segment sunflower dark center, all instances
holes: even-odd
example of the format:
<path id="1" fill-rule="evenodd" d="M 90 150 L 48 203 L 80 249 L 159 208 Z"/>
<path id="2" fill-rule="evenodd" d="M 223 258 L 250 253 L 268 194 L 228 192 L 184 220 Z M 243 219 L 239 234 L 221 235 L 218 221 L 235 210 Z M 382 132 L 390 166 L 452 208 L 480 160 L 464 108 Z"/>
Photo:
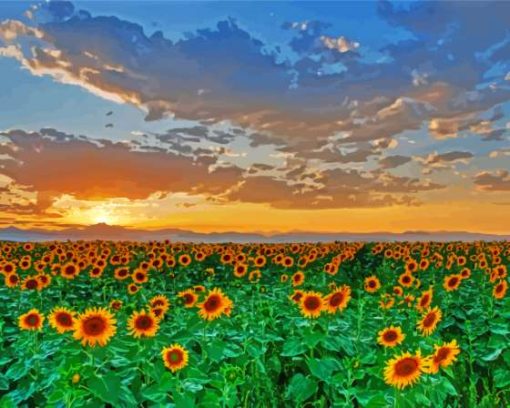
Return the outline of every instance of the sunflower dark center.
<path id="1" fill-rule="evenodd" d="M 143 315 L 141 316 L 140 316 L 136 319 L 135 326 L 139 329 L 143 330 L 147 330 L 151 328 L 153 325 L 153 319 L 149 316 Z"/>
<path id="2" fill-rule="evenodd" d="M 397 332 L 394 330 L 389 330 L 384 333 L 383 337 L 385 341 L 392 342 L 396 340 L 397 338 Z"/>
<path id="3" fill-rule="evenodd" d="M 97 336 L 102 334 L 106 329 L 106 323 L 104 319 L 102 317 L 98 316 L 93 316 L 86 319 L 83 324 L 83 329 L 86 335 Z"/>
<path id="4" fill-rule="evenodd" d="M 317 297 L 313 296 L 309 296 L 311 297 L 307 297 L 304 302 L 306 309 L 311 310 L 315 310 L 319 308 L 321 304 L 320 300 Z"/>
<path id="5" fill-rule="evenodd" d="M 443 347 L 439 349 L 435 357 L 434 358 L 434 362 L 439 363 L 445 360 L 446 360 L 450 353 L 449 349 L 445 347 Z"/>
<path id="6" fill-rule="evenodd" d="M 329 304 L 334 307 L 336 307 L 342 303 L 344 299 L 344 297 L 343 293 L 335 293 L 331 298 Z"/>
<path id="7" fill-rule="evenodd" d="M 35 314 L 31 314 L 26 317 L 26 323 L 30 326 L 36 326 L 39 322 L 39 317 Z"/>
<path id="8" fill-rule="evenodd" d="M 169 358 L 170 362 L 176 364 L 182 361 L 183 358 L 182 353 L 180 350 L 171 350 L 168 355 L 168 360 Z"/>
<path id="9" fill-rule="evenodd" d="M 73 275 L 75 271 L 75 268 L 72 266 L 68 266 L 64 269 L 64 273 L 67 275 Z"/>
<path id="10" fill-rule="evenodd" d="M 73 320 L 72 322 L 72 317 L 67 313 L 58 313 L 56 317 L 57 322 L 63 326 L 69 327 L 72 326 Z"/>
<path id="11" fill-rule="evenodd" d="M 410 357 L 406 357 L 397 362 L 395 366 L 395 373 L 399 376 L 408 376 L 416 372 L 418 368 L 418 364 L 416 360 L 416 359 Z"/>
<path id="12" fill-rule="evenodd" d="M 221 301 L 218 295 L 211 295 L 206 301 L 204 304 L 205 311 L 206 310 L 210 312 L 217 310 L 220 306 L 221 305 Z"/>
<path id="13" fill-rule="evenodd" d="M 26 285 L 27 289 L 36 289 L 38 285 L 38 283 L 35 279 L 31 279 L 27 281 Z"/>
<path id="14" fill-rule="evenodd" d="M 433 313 L 429 313 L 425 318 L 423 321 L 423 326 L 428 328 L 429 327 L 430 327 L 435 323 L 436 319 L 436 315 Z"/>

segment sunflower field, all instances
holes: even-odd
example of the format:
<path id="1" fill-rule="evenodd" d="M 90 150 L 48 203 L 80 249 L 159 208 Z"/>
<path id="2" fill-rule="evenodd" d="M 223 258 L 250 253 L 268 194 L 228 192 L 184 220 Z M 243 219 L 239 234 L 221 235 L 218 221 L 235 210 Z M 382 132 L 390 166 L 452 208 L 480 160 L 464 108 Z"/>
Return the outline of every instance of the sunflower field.
<path id="1" fill-rule="evenodd" d="M 160 242 L 93 242 L 1 243 L 0 268 L 0 407 L 272 407 L 510 407 L 510 301 L 507 295 L 510 248 L 509 242 L 385 243 L 203 244 Z"/>

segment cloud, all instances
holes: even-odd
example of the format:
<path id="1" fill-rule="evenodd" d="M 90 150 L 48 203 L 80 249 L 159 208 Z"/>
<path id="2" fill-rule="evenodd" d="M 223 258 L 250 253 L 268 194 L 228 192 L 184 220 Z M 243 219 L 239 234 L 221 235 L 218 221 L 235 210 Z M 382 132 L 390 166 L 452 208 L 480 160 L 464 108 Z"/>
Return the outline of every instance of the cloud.
<path id="1" fill-rule="evenodd" d="M 434 152 L 422 157 L 420 156 L 415 157 L 415 160 L 422 164 L 422 174 L 430 174 L 434 171 L 439 170 L 446 170 L 453 169 L 457 163 L 461 163 L 468 164 L 470 160 L 474 157 L 473 153 L 469 152 L 461 151 L 451 151 L 453 152 L 441 153 Z"/>
<path id="2" fill-rule="evenodd" d="M 378 172 L 374 175 L 353 170 L 334 169 L 313 173 L 303 166 L 297 168 L 292 176 L 296 181 L 291 184 L 273 177 L 260 175 L 247 177 L 225 196 L 230 201 L 236 201 L 258 203 L 267 203 L 276 208 L 310 209 L 345 208 L 369 208 L 396 205 L 418 205 L 420 201 L 411 196 L 415 193 L 445 188 L 442 185 L 409 177 L 399 177 L 383 172 Z"/>
<path id="3" fill-rule="evenodd" d="M 360 45 L 359 42 L 352 41 L 343 36 L 337 37 L 321 36 L 320 39 L 325 47 L 329 49 L 335 50 L 341 53 L 343 53 L 357 49 Z"/>
<path id="4" fill-rule="evenodd" d="M 493 192 L 500 191 L 510 191 L 510 173 L 506 170 L 491 171 L 493 172 L 486 171 L 482 171 L 475 175 L 474 179 L 474 183 L 480 190 L 485 191 Z"/>
<path id="5" fill-rule="evenodd" d="M 367 60 L 354 41 L 331 33 L 336 29 L 326 22 L 312 21 L 288 23 L 283 28 L 293 30 L 294 36 L 287 45 L 298 55 L 294 60 L 282 52 L 279 44 L 264 43 L 231 19 L 221 21 L 212 29 L 199 29 L 176 41 L 169 40 L 160 32 L 148 35 L 140 25 L 113 17 L 91 16 L 87 11 L 75 10 L 69 3 L 55 4 L 39 8 L 54 19 L 36 17 L 31 25 L 16 21 L 4 21 L 0 26 L 0 32 L 5 43 L 10 55 L 17 59 L 35 75 L 50 75 L 62 82 L 76 84 L 98 95 L 115 101 L 134 104 L 147 112 L 146 119 L 155 121 L 168 115 L 210 124 L 227 120 L 239 126 L 265 132 L 267 142 L 277 141 L 292 146 L 307 138 L 326 139 L 336 133 L 345 132 L 347 142 L 394 136 L 406 130 L 418 130 L 424 121 L 430 121 L 432 133 L 444 138 L 454 135 L 457 126 L 448 118 L 475 112 L 481 112 L 509 99 L 508 89 L 502 88 L 504 76 L 494 82 L 496 89 L 489 90 L 483 76 L 494 64 L 508 59 L 503 47 L 477 57 L 505 38 L 507 27 L 504 17 L 510 9 L 505 2 L 464 4 L 417 2 L 406 8 L 398 8 L 387 2 L 379 4 L 379 16 L 391 24 L 409 30 L 415 39 L 395 42 L 376 51 L 388 57 L 381 62 Z M 376 107 L 374 101 L 382 102 L 380 114 L 374 119 L 369 112 Z M 340 63 L 343 69 L 334 69 Z M 398 116 L 394 110 L 403 110 Z"/>
<path id="6" fill-rule="evenodd" d="M 265 203 L 282 208 L 320 208 L 363 207 L 419 203 L 420 193 L 445 187 L 422 176 L 437 170 L 455 170 L 459 163 L 470 163 L 477 153 L 458 151 L 464 149 L 455 138 L 469 133 L 494 143 L 505 141 L 509 129 L 500 123 L 505 114 L 500 106 L 510 100 L 510 90 L 506 79 L 509 3 L 414 2 L 402 7 L 383 1 L 376 7 L 380 17 L 396 29 L 408 32 L 405 40 L 397 38 L 374 50 L 363 40 L 363 47 L 337 27 L 322 21 L 301 21 L 284 24 L 281 43 L 261 38 L 230 17 L 206 29 L 195 29 L 172 41 L 161 32 L 150 34 L 140 25 L 118 17 L 94 16 L 66 2 L 43 4 L 31 10 L 32 20 L 0 22 L 0 56 L 14 58 L 33 75 L 49 76 L 62 83 L 77 85 L 105 99 L 137 106 L 146 113 L 146 121 L 156 121 L 166 117 L 189 120 L 192 124 L 145 135 L 127 144 L 81 138 L 48 128 L 32 133 L 9 131 L 6 136 L 17 150 L 1 148 L 13 158 L 3 161 L 5 174 L 45 198 L 46 205 L 59 194 L 71 194 L 83 198 L 127 196 L 137 200 L 158 191 L 209 195 L 210 199 Z M 389 171 L 412 161 L 421 165 L 421 178 L 397 177 Z M 447 145 L 452 152 L 425 154 L 423 134 L 428 132 L 438 146 Z M 419 151 L 406 152 L 402 137 L 413 138 Z M 73 183 L 69 174 L 80 175 L 83 180 Z M 102 180 L 100 174 L 111 174 L 113 182 Z M 66 167 L 61 161 L 62 156 L 71 158 Z M 93 168 L 83 163 L 88 154 Z"/>
<path id="7" fill-rule="evenodd" d="M 407 163 L 411 161 L 412 159 L 411 157 L 399 155 L 395 155 L 393 156 L 388 156 L 381 159 L 379 161 L 381 168 L 386 169 L 390 169 L 398 167 Z"/>
<path id="8" fill-rule="evenodd" d="M 37 193 L 39 206 L 43 197 L 47 207 L 51 205 L 52 200 L 63 194 L 68 194 L 80 199 L 98 200 L 107 198 L 124 197 L 130 199 L 144 199 L 156 192 L 187 192 L 191 194 L 213 195 L 222 193 L 237 182 L 242 173 L 241 169 L 234 167 L 218 167 L 211 171 L 207 163 L 170 152 L 134 150 L 124 143 L 115 143 L 107 140 L 95 141 L 72 137 L 59 132 L 46 130 L 28 133 L 21 130 L 11 130 L 0 134 L 9 141 L 0 147 L 0 153 L 10 157 L 2 160 L 0 172 L 19 185 Z"/>

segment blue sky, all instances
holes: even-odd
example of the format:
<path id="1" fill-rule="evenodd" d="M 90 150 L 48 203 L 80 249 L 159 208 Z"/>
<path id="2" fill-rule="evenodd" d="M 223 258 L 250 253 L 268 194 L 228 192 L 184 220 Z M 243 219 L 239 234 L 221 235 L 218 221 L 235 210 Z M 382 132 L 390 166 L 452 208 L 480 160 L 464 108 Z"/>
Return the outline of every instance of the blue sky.
<path id="1" fill-rule="evenodd" d="M 194 227 L 205 224 L 210 211 L 218 213 L 217 229 L 226 213 L 270 214 L 272 229 L 289 229 L 292 225 L 278 225 L 278 220 L 297 212 L 303 215 L 328 211 L 362 221 L 366 230 L 383 210 L 391 214 L 387 229 L 414 228 L 411 214 L 429 214 L 453 203 L 483 216 L 474 226 L 469 215 L 450 227 L 493 230 L 510 227 L 497 222 L 497 216 L 510 202 L 509 148 L 510 38 L 507 17 L 510 7 L 506 2 L 189 2 L 4 2 L 0 4 L 0 123 L 4 162 L 1 172 L 0 218 L 8 221 L 15 216 L 24 222 L 57 225 L 92 222 L 94 211 L 125 225 L 141 225 L 149 218 L 139 208 L 153 208 L 152 227 L 178 221 Z M 92 156 L 98 172 L 104 165 L 105 179 L 86 177 L 86 163 Z M 54 181 L 63 170 L 75 173 L 76 184 Z M 173 177 L 164 173 L 167 167 L 186 177 Z M 61 169 L 67 157 L 74 161 L 70 169 Z M 118 156 L 123 166 L 106 166 Z M 161 172 L 144 163 L 161 163 Z M 137 173 L 132 166 L 143 166 Z"/>

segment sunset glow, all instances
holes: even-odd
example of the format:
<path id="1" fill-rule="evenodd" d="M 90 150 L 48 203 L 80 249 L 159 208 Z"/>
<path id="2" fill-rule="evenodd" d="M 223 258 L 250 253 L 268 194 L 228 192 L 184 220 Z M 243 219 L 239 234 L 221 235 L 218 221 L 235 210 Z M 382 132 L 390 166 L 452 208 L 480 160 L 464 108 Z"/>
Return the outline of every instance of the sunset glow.
<path id="1" fill-rule="evenodd" d="M 279 231 L 353 232 L 422 230 L 427 231 L 466 231 L 505 234 L 510 233 L 510 162 L 509 135 L 510 67 L 508 45 L 507 3 L 419 2 L 384 2 L 312 3 L 301 2 L 223 3 L 217 9 L 199 1 L 186 8 L 172 2 L 150 3 L 141 14 L 135 3 L 101 2 L 31 4 L 23 2 L 2 3 L 0 9 L 0 226 L 4 227 L 60 229 L 99 224 L 151 229 L 176 228 L 202 232 L 229 231 L 273 233 Z M 439 22 L 428 19 L 430 14 L 445 16 Z"/>

